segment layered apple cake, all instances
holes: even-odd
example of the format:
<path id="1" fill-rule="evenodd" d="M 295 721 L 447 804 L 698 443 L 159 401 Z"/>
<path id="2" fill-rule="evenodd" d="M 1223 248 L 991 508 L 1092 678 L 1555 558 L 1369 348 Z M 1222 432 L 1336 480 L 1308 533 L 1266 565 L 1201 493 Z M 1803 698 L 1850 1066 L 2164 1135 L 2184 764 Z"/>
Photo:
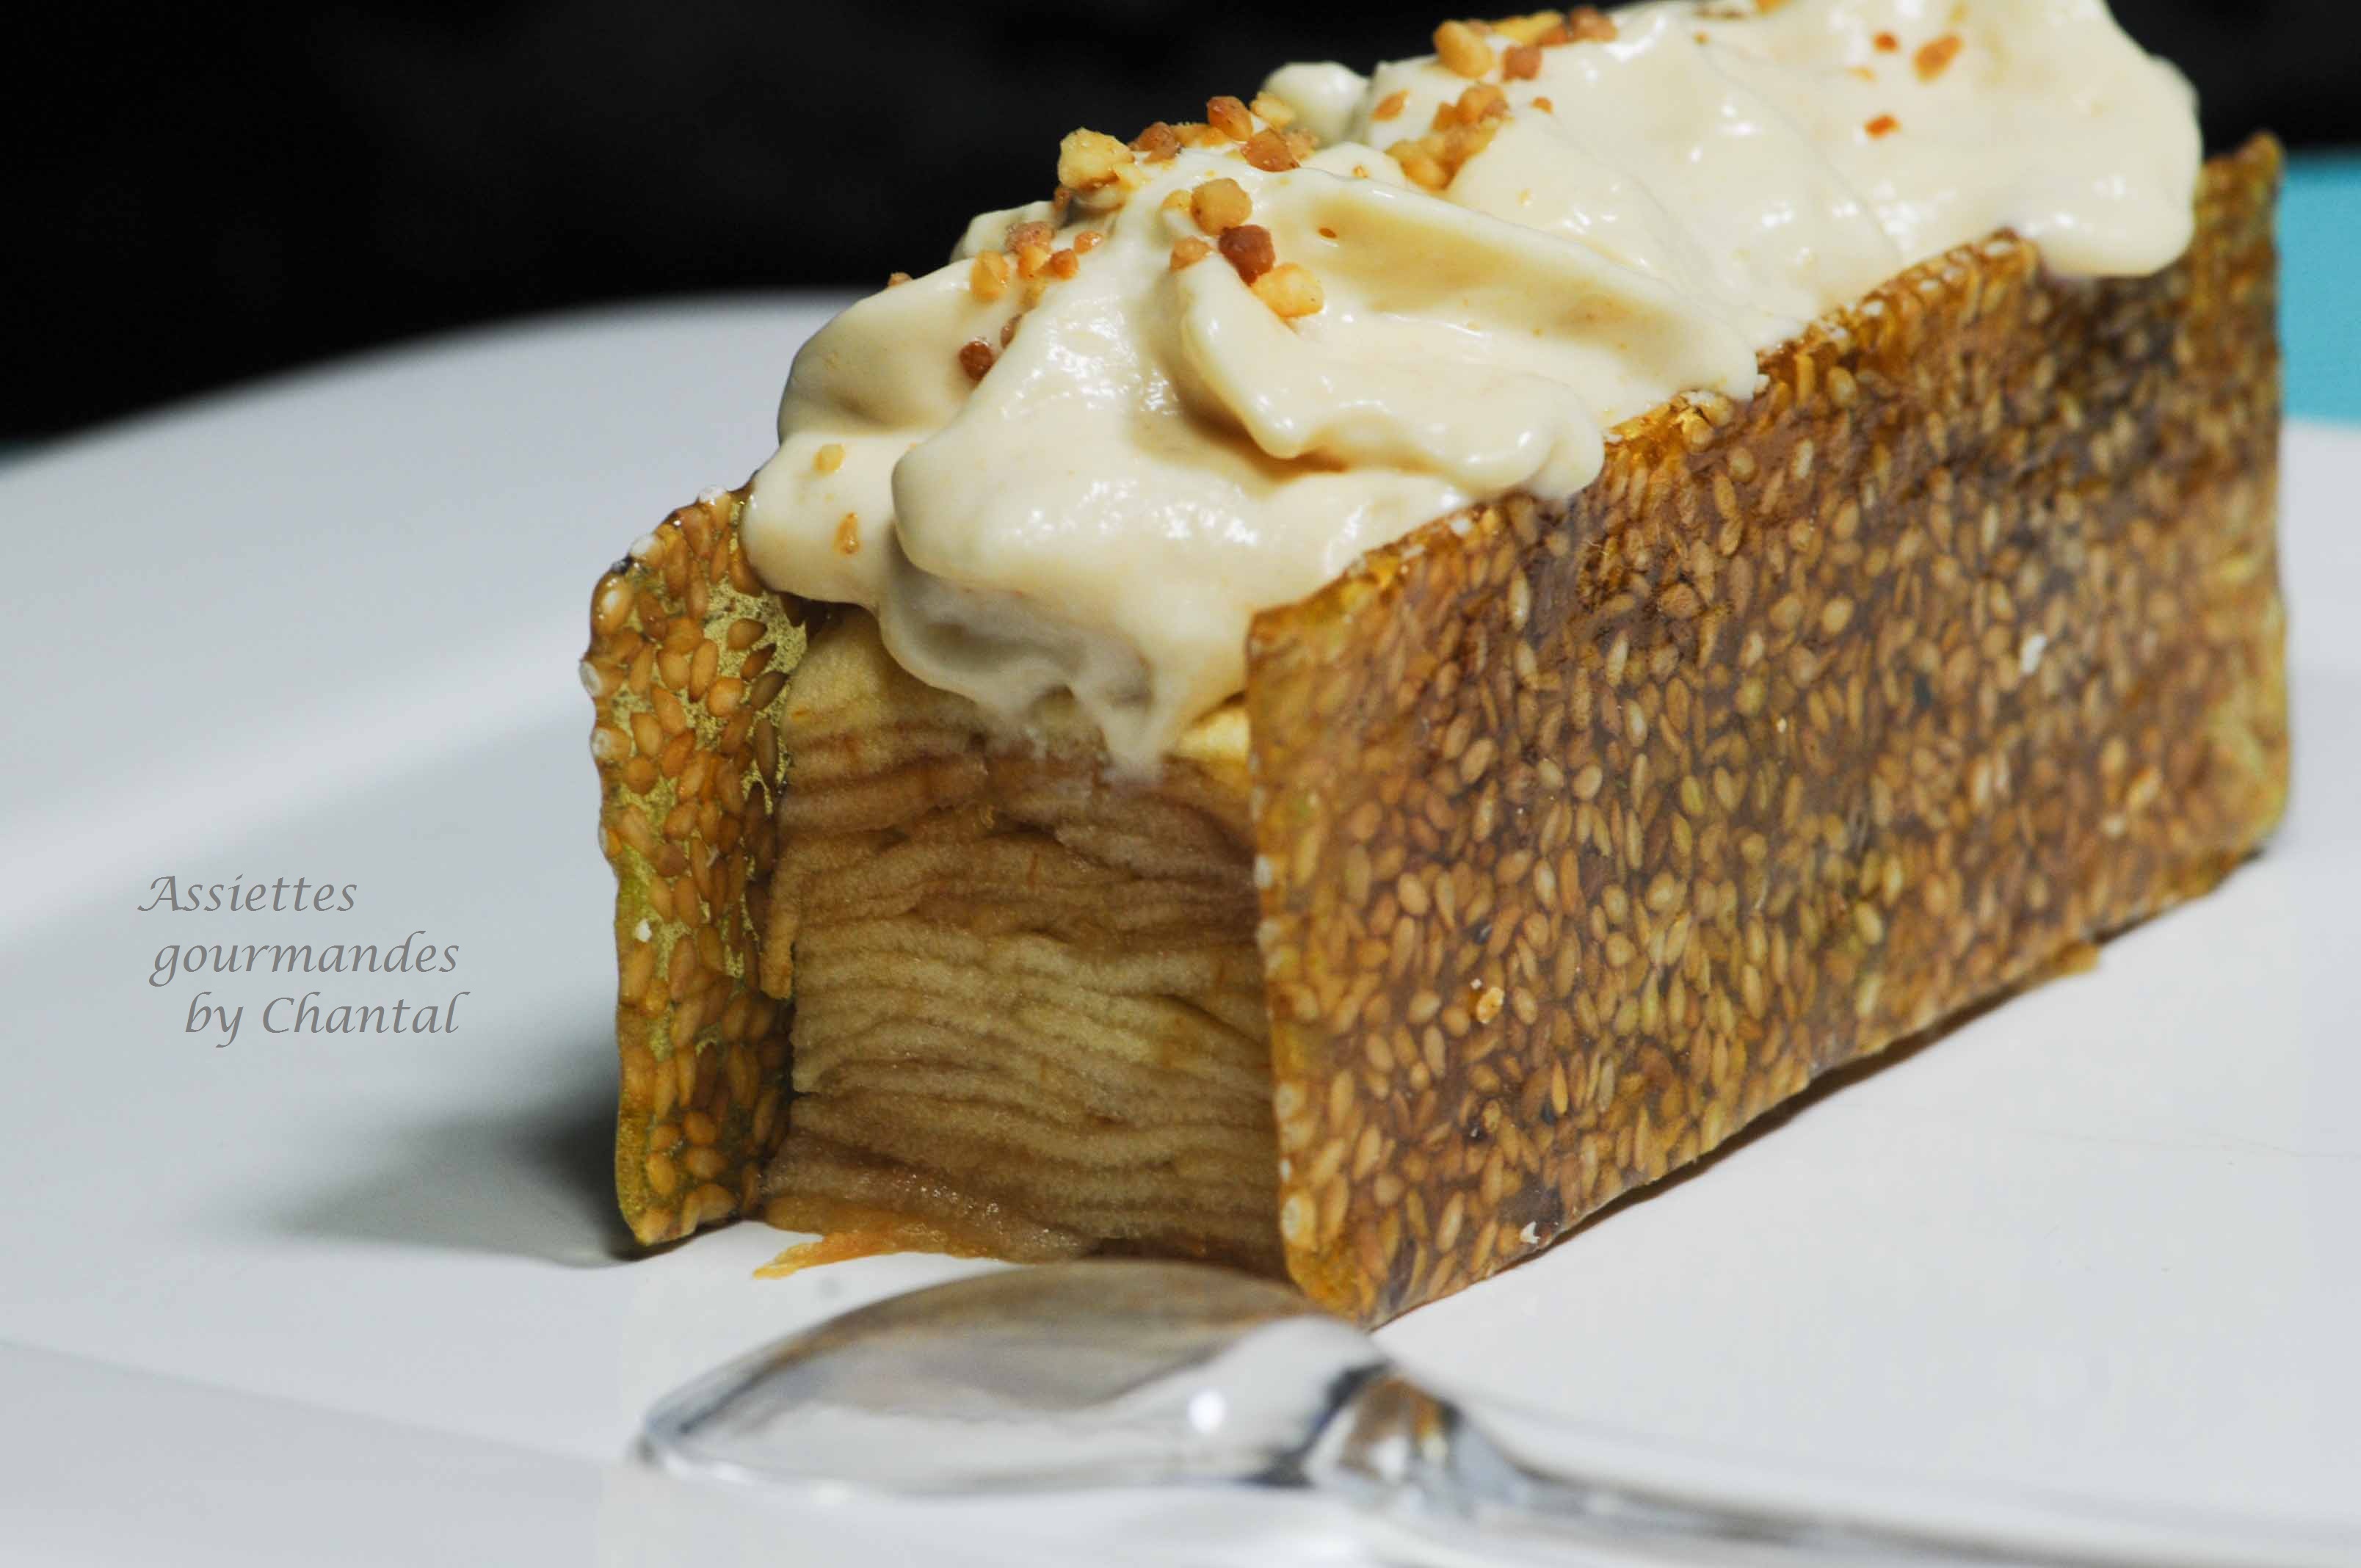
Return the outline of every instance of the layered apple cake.
<path id="1" fill-rule="evenodd" d="M 2275 521 L 2274 145 L 2202 164 L 2189 90 L 2089 0 L 1977 0 L 1935 28 L 1915 4 L 1659 4 L 1442 27 L 1433 54 L 1377 71 L 1296 65 L 1193 122 L 1066 138 L 1053 199 L 976 220 L 951 265 L 852 306 L 798 355 L 763 471 L 673 514 L 597 585 L 588 658 L 606 852 L 618 875 L 619 1195 L 635 1234 L 653 1245 L 741 1214 L 822 1235 L 804 1260 L 911 1245 L 1033 1260 L 1107 1251 L 1199 1256 L 1291 1277 L 1318 1302 L 1375 1323 L 1528 1256 L 1620 1194 L 1697 1158 L 1826 1072 L 2004 994 L 2226 874 L 2278 822 L 2289 764 Z"/>

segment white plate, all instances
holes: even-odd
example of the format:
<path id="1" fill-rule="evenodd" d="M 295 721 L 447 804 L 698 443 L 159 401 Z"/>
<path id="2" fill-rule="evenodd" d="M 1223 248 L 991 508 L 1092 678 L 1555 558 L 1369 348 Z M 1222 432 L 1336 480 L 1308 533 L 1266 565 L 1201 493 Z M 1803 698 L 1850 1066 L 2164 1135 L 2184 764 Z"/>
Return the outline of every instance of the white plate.
<path id="1" fill-rule="evenodd" d="M 512 1563 L 661 1558 L 697 1531 L 764 1540 L 789 1561 L 928 1559 L 1104 1562 L 1115 1533 L 1189 1528 L 1192 1551 L 1266 1563 L 1339 1552 L 1325 1515 L 1269 1501 L 1125 1497 L 960 1510 L 845 1504 L 756 1512 L 673 1496 L 615 1462 L 651 1398 L 725 1354 L 852 1303 L 979 1265 L 886 1257 L 761 1284 L 749 1272 L 790 1238 L 745 1225 L 626 1265 L 608 1204 L 609 879 L 591 843 L 595 795 L 575 664 L 598 570 L 673 503 L 752 469 L 785 365 L 821 306 L 790 300 L 575 318 L 378 358 L 139 422 L 0 470 L 12 643 L 11 766 L 0 774 L 0 988 L 8 1031 L 0 1247 L 0 1544 L 52 1563 L 417 1561 L 436 1553 Z M 1440 1380 L 1511 1395 L 1676 1468 L 1763 1453 L 1862 1486 L 2070 1494 L 2136 1508 L 2204 1508 L 2361 1533 L 2361 433 L 2312 427 L 2290 434 L 2283 524 L 2293 613 L 2299 773 L 2292 816 L 2269 851 L 2212 897 L 2111 944 L 2096 974 L 2046 987 L 1867 1077 L 1530 1264 L 1387 1330 L 1390 1348 Z M 270 976 L 148 982 L 166 943 L 400 940 L 459 948 L 454 974 L 310 981 L 339 1002 L 463 999 L 456 1034 L 345 1036 L 263 1033 Z M 197 883 L 298 875 L 356 888 L 348 914 L 141 912 L 163 875 Z M 247 1004 L 235 1045 L 183 1030 L 197 991 Z"/>

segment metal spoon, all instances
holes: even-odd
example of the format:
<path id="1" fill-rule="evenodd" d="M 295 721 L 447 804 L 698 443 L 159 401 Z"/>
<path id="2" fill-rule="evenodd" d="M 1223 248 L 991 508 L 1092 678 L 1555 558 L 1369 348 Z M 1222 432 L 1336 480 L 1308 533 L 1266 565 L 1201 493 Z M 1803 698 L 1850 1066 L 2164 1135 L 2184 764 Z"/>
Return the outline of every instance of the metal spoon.
<path id="1" fill-rule="evenodd" d="M 1184 1262 L 1105 1260 L 985 1273 L 869 1305 L 725 1365 L 661 1400 L 644 1423 L 643 1455 L 671 1472 L 773 1485 L 825 1483 L 937 1497 L 1188 1482 L 1316 1488 L 1345 1498 L 1383 1527 L 1380 1547 L 1423 1561 L 1475 1552 L 1483 1562 L 1877 1563 L 2349 1563 L 2356 1542 L 2203 1517 L 2121 1518 L 2054 1498 L 1963 1498 L 1882 1486 L 1864 1498 L 1819 1476 L 1723 1465 L 1704 1496 L 1694 1477 L 1668 1482 L 1594 1453 L 1580 1474 L 1528 1458 L 1529 1448 L 1554 1450 L 1543 1418 L 1444 1398 L 1411 1382 L 1368 1338 L 1279 1284 Z"/>

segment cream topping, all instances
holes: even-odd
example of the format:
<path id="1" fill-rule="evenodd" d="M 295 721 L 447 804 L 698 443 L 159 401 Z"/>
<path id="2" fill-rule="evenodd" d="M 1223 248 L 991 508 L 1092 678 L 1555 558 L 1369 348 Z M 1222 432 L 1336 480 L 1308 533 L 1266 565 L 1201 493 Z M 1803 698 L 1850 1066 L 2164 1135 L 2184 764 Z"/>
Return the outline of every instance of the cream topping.
<path id="1" fill-rule="evenodd" d="M 1020 727 L 1042 698 L 1070 692 L 1123 765 L 1151 767 L 1187 724 L 1241 688 L 1251 615 L 1312 593 L 1367 551 L 1466 504 L 1517 490 L 1564 497 L 1597 476 L 1607 429 L 1685 389 L 1750 395 L 1758 354 L 1916 261 L 2006 225 L 2038 242 L 2051 269 L 2080 276 L 2147 275 L 2187 247 L 2201 147 L 2187 82 L 2122 34 L 2101 0 L 1787 0 L 1761 11 L 1732 0 L 1655 0 L 1546 34 L 1534 20 L 1439 30 L 1439 55 L 1383 65 L 1369 78 L 1329 63 L 1277 71 L 1252 114 L 1217 99 L 1213 127 L 1142 137 L 1141 151 L 1077 132 L 1060 165 L 1073 199 L 982 216 L 949 266 L 861 301 L 818 332 L 796 356 L 780 411 L 780 449 L 757 476 L 743 528 L 752 563 L 767 582 L 808 598 L 868 606 L 900 663 Z"/>

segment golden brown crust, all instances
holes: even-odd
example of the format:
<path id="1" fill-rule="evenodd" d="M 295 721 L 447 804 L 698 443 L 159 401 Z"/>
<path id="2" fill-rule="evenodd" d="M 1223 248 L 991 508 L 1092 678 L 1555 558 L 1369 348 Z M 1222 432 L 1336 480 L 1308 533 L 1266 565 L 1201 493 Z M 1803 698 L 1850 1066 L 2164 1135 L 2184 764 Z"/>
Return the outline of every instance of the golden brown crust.
<path id="1" fill-rule="evenodd" d="M 783 772 L 776 731 L 785 677 L 805 646 L 795 602 L 762 588 L 741 553 L 736 520 L 742 495 L 716 493 L 674 514 L 598 582 L 591 604 L 591 641 L 581 670 L 598 712 L 591 743 L 601 783 L 600 844 L 619 880 L 614 925 L 619 970 L 617 1040 L 622 1068 L 616 1146 L 617 1197 L 635 1237 L 652 1245 L 754 1207 L 760 1168 L 785 1132 L 787 1008 L 759 991 L 761 916 L 773 857 L 769 823 Z"/>
<path id="2" fill-rule="evenodd" d="M 2022 982 L 2059 956 L 2210 886 L 2277 823 L 2288 783 L 2282 626 L 2273 533 L 2279 401 L 2270 213 L 2281 157 L 2268 140 L 2205 171 L 2192 252 L 2160 277 L 2094 284 L 2046 278 L 2032 247 L 2002 237 L 1918 266 L 1763 362 L 1768 384 L 1743 410 L 1714 398 L 1682 400 L 1625 426 L 1599 481 L 1560 511 L 1520 499 L 1423 529 L 1305 602 L 1257 619 L 1247 685 L 1281 1165 L 1281 1225 L 1295 1277 L 1323 1305 L 1375 1322 L 1455 1289 L 1540 1247 L 1622 1191 L 1699 1156 L 1823 1072 Z"/>

